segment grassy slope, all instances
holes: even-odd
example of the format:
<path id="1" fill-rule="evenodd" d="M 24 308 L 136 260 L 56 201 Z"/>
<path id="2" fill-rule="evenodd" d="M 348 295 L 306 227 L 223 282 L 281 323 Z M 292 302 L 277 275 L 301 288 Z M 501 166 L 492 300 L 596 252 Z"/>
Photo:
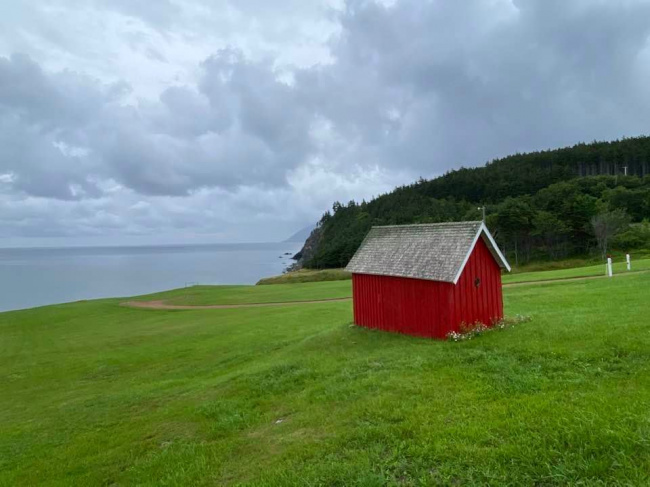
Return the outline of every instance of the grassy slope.
<path id="1" fill-rule="evenodd" d="M 277 308 L 167 312 L 121 308 L 116 300 L 104 300 L 0 314 L 0 485 L 133 485 L 215 485 L 240 482 L 267 485 L 316 484 L 337 485 L 432 484 L 551 484 L 617 482 L 639 485 L 650 482 L 650 330 L 647 324 L 649 273 L 626 278 L 518 287 L 505 290 L 506 312 L 533 315 L 532 322 L 465 343 L 436 342 L 350 327 L 351 303 L 335 303 Z M 328 296 L 332 291 L 324 284 L 313 284 Z M 287 299 L 296 297 L 287 289 Z"/>
<path id="2" fill-rule="evenodd" d="M 197 286 L 137 297 L 133 300 L 162 300 L 169 304 L 184 305 L 208 305 L 261 303 L 291 301 L 303 301 L 349 297 L 351 296 L 351 280 L 340 280 L 315 283 L 281 284 L 269 286 Z M 515 274 L 507 274 L 503 276 L 503 283 L 512 283 L 529 282 L 577 277 L 599 276 L 604 274 L 604 266 L 595 266 L 539 272 L 534 272 Z M 650 270 L 650 260 L 639 260 L 634 263 L 634 270 Z M 627 275 L 624 263 L 617 263 L 614 270 L 617 275 Z"/>
<path id="3" fill-rule="evenodd" d="M 190 305 L 248 304 L 253 303 L 266 303 L 290 301 L 307 301 L 321 299 L 332 299 L 351 296 L 351 282 L 331 281 L 318 283 L 281 284 L 270 286 L 196 286 L 137 297 L 133 300 L 162 300 L 169 304 Z"/>
<path id="4" fill-rule="evenodd" d="M 508 278 L 512 282 L 523 282 L 527 281 L 598 275 L 604 274 L 604 264 L 600 264 L 598 259 L 566 259 L 557 261 L 534 262 L 518 268 L 513 266 L 512 274 L 519 274 L 523 276 Z M 345 280 L 351 279 L 351 274 L 342 269 L 326 269 L 320 270 L 303 269 L 296 271 L 288 272 L 281 275 L 262 279 L 257 283 L 258 285 L 275 284 L 283 284 Z M 650 263 L 649 256 L 647 251 L 635 251 L 633 264 L 635 270 L 650 270 Z M 625 255 L 617 251 L 614 255 L 615 264 L 614 269 L 617 273 L 626 271 L 625 260 Z M 554 271 L 558 274 L 550 274 L 538 275 L 539 272 Z"/>
<path id="5" fill-rule="evenodd" d="M 321 270 L 301 269 L 299 270 L 285 273 L 281 275 L 262 279 L 257 283 L 258 285 L 279 284 L 289 284 L 311 282 L 316 282 L 342 280 L 347 280 L 351 279 L 351 273 L 347 272 L 343 269 L 327 269 Z"/>
<path id="6" fill-rule="evenodd" d="M 539 272 L 533 272 L 515 273 L 503 276 L 503 283 L 531 282 L 543 280 L 564 279 L 578 277 L 605 276 L 605 264 L 599 264 L 590 266 Z M 632 263 L 632 271 L 646 271 L 650 270 L 650 260 L 637 260 Z M 616 275 L 627 274 L 625 261 L 621 262 L 615 262 L 613 266 L 613 271 Z"/>

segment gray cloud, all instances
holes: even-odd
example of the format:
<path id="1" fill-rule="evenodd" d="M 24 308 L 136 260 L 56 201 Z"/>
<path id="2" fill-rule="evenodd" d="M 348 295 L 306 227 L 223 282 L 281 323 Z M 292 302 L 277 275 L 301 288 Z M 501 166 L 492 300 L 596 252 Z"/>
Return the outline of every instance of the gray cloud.
<path id="1" fill-rule="evenodd" d="M 101 8 L 110 10 L 114 10 L 127 16 L 139 19 L 156 28 L 168 28 L 173 25 L 182 13 L 182 8 L 170 0 L 157 0 L 155 3 L 147 0 L 95 0 L 94 4 L 96 8 Z"/>
<path id="2" fill-rule="evenodd" d="M 343 36 L 334 46 L 335 64 L 319 73 L 323 99 L 334 91 L 339 102 L 328 107 L 328 116 L 347 130 L 354 130 L 370 147 L 379 144 L 378 156 L 384 165 L 406 164 L 428 176 L 462 164 L 475 165 L 497 156 L 521 150 L 545 148 L 587 140 L 637 134 L 647 126 L 647 68 L 642 56 L 648 54 L 650 28 L 649 1 L 624 2 L 472 1 L 458 4 L 404 0 L 389 8 L 370 2 L 351 2 L 342 16 Z M 344 79 L 352 82 L 343 87 Z"/>
<path id="3" fill-rule="evenodd" d="M 15 186 L 31 194 L 56 198 L 95 197 L 97 191 L 89 191 L 91 179 L 112 178 L 125 187 L 144 194 L 179 196 L 204 187 L 234 188 L 240 186 L 286 186 L 286 173 L 303 163 L 310 147 L 310 112 L 296 103 L 290 87 L 276 79 L 272 65 L 248 62 L 238 51 L 222 51 L 206 60 L 198 87 L 170 87 L 154 102 L 145 101 L 135 106 L 118 103 L 119 95 L 126 90 L 116 85 L 106 86 L 90 78 L 67 72 L 48 75 L 32 60 L 22 55 L 0 60 L 0 119 L 6 122 L 6 142 L 1 170 L 15 175 Z M 60 144 L 78 149 L 71 154 L 61 150 Z M 80 185 L 84 192 L 74 191 L 74 185 Z"/>
<path id="4" fill-rule="evenodd" d="M 255 239 L 254 231 L 274 235 L 317 218 L 332 200 L 368 197 L 421 176 L 434 176 L 459 165 L 475 165 L 508 153 L 643 133 L 650 122 L 650 0 L 589 1 L 505 0 L 457 2 L 402 0 L 386 4 L 367 0 L 350 0 L 341 5 L 302 1 L 271 8 L 271 3 L 254 1 L 220 4 L 168 1 L 158 9 L 145 2 L 68 3 L 72 15 L 107 20 L 114 34 L 104 52 L 89 53 L 84 40 L 57 28 L 43 29 L 42 8 L 35 4 L 8 11 L 9 16 L 31 19 L 33 45 L 15 28 L 0 36 L 0 201 L 4 204 L 0 228 L 8 235 L 37 236 L 40 227 L 43 235 L 141 235 L 179 231 L 236 239 Z M 210 26 L 223 27 L 224 39 L 211 46 L 216 37 Z M 119 66 L 119 76 L 110 75 L 111 66 Z M 226 9 L 235 23 L 227 23 Z M 106 65 L 97 64 L 103 53 Z M 17 49 L 30 54 L 11 54 Z"/>

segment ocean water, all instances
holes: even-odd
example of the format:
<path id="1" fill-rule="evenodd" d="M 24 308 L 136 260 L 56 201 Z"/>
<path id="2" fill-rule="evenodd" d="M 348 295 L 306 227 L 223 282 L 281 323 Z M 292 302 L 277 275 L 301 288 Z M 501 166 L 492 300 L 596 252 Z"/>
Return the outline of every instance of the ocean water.
<path id="1" fill-rule="evenodd" d="M 0 249 L 0 311 L 5 311 L 80 300 L 108 297 L 124 297 L 155 292 L 197 284 L 253 284 L 261 278 L 279 274 L 293 262 L 286 253 L 295 254 L 302 245 L 293 243 L 192 245 L 182 246 L 97 247 L 71 248 Z"/>

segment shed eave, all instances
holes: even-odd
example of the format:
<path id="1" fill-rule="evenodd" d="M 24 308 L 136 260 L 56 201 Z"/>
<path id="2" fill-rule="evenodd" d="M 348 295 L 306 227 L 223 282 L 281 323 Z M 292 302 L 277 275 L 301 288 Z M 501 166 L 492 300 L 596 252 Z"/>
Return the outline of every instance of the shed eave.
<path id="1" fill-rule="evenodd" d="M 446 284 L 454 284 L 456 283 L 450 280 L 433 279 L 424 277 L 414 276 L 410 276 L 402 274 L 396 274 L 373 272 L 362 272 L 352 271 L 351 273 L 354 275 L 366 275 L 384 277 L 390 277 L 408 279 L 419 280 L 433 282 L 438 282 Z"/>

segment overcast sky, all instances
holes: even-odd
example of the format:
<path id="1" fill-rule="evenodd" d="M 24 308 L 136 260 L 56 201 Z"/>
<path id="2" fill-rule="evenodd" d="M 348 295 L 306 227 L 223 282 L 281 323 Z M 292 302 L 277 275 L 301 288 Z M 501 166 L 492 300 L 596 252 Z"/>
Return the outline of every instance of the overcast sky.
<path id="1" fill-rule="evenodd" d="M 456 167 L 481 165 L 494 157 L 594 140 L 650 133 L 650 0 L 281 0 L 0 0 L 0 246 L 262 241 L 280 240 L 319 217 L 335 200 L 366 199 L 423 176 L 429 178 Z"/>

